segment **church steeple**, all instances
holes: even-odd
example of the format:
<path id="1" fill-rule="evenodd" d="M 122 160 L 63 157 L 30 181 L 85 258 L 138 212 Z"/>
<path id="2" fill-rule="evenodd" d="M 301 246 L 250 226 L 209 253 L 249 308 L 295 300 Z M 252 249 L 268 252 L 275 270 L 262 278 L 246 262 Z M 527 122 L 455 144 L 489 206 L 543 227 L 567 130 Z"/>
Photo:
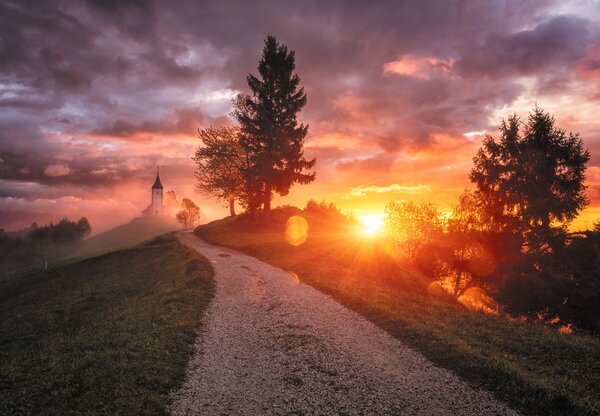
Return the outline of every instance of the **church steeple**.
<path id="1" fill-rule="evenodd" d="M 153 187 L 152 185 L 152 189 L 163 189 L 163 187 L 160 180 L 159 175 L 159 166 L 157 166 L 157 175 Z"/>
<path id="2" fill-rule="evenodd" d="M 153 215 L 162 215 L 163 205 L 163 187 L 160 180 L 159 173 L 159 168 L 157 165 L 157 175 L 154 183 L 151 190 L 152 197 L 150 209 L 150 213 Z"/>

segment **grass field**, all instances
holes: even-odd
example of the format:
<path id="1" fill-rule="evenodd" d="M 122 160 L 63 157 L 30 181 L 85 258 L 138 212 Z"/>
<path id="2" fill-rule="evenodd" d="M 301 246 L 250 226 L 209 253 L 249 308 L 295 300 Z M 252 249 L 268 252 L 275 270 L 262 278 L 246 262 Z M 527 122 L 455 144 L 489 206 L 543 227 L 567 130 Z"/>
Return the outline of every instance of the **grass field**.
<path id="1" fill-rule="evenodd" d="M 213 295 L 213 271 L 207 260 L 179 243 L 173 237 L 163 236 L 139 246 L 84 260 L 60 265 L 45 271 L 0 277 L 0 414 L 98 414 L 152 415 L 165 413 L 168 392 L 180 383 L 194 341 L 200 317 Z"/>
<path id="2" fill-rule="evenodd" d="M 330 295 L 346 306 L 360 313 L 394 336 L 417 349 L 438 365 L 451 369 L 466 379 L 493 392 L 496 396 L 529 414 L 550 415 L 600 415 L 600 340 L 592 337 L 560 334 L 533 323 L 509 321 L 501 317 L 470 312 L 458 305 L 433 299 L 426 295 L 428 279 L 407 265 L 387 257 L 377 240 L 369 239 L 342 227 L 335 229 L 335 220 L 305 215 L 309 224 L 308 238 L 304 244 L 295 247 L 287 243 L 284 237 L 284 222 L 277 221 L 271 226 L 255 226 L 240 219 L 230 218 L 200 226 L 195 232 L 209 242 L 237 249 L 297 275 L 300 280 Z"/>

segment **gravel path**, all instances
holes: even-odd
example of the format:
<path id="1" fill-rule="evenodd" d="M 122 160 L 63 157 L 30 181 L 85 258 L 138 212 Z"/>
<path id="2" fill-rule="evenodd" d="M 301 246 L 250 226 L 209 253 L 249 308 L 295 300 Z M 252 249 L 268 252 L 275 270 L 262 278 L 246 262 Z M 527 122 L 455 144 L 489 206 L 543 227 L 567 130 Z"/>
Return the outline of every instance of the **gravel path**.
<path id="1" fill-rule="evenodd" d="M 174 401 L 170 410 L 173 415 L 299 415 L 303 414 L 334 415 L 514 415 L 518 414 L 486 392 L 473 388 L 449 371 L 436 367 L 425 358 L 356 313 L 345 308 L 328 296 L 296 280 L 284 271 L 233 250 L 211 245 L 188 233 L 178 234 L 180 242 L 195 249 L 212 261 L 216 271 L 216 294 L 209 308 L 181 389 L 173 394 Z"/>

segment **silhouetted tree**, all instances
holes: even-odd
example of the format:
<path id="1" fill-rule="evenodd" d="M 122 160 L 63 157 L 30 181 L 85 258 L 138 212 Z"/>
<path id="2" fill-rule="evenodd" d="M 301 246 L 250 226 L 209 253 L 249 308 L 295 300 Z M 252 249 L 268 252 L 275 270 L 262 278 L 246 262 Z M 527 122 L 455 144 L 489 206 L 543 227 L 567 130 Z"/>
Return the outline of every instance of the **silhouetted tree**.
<path id="1" fill-rule="evenodd" d="M 234 101 L 233 116 L 239 121 L 241 132 L 240 143 L 248 155 L 248 168 L 244 173 L 246 180 L 251 184 L 248 188 L 251 194 L 249 199 L 253 200 L 259 195 L 262 199 L 264 218 L 269 218 L 271 201 L 274 192 L 286 196 L 294 183 L 306 184 L 314 181 L 315 173 L 304 173 L 315 165 L 316 159 L 308 161 L 304 158 L 303 147 L 305 138 L 308 132 L 308 126 L 297 122 L 297 115 L 306 103 L 306 95 L 303 88 L 299 88 L 300 78 L 295 72 L 295 51 L 289 51 L 286 45 L 278 43 L 274 37 L 268 35 L 258 67 L 260 79 L 251 74 L 246 78 L 252 95 L 239 95 Z M 252 200 L 251 211 L 256 208 Z"/>
<path id="2" fill-rule="evenodd" d="M 34 222 L 29 228 L 10 233 L 6 233 L 0 229 L 0 273 L 41 264 L 45 261 L 63 257 L 71 253 L 84 238 L 91 234 L 91 226 L 86 217 L 82 217 L 77 221 L 72 221 L 64 218 L 56 224 L 51 223 L 47 225 L 39 226 Z"/>
<path id="3" fill-rule="evenodd" d="M 182 202 L 181 209 L 176 215 L 176 221 L 183 225 L 186 230 L 193 227 L 195 223 L 199 221 L 200 217 L 200 210 L 198 206 L 191 200 L 185 197 Z"/>
<path id="4" fill-rule="evenodd" d="M 198 147 L 193 158 L 197 165 L 195 173 L 197 190 L 214 196 L 218 200 L 228 201 L 231 216 L 235 216 L 235 202 L 237 198 L 242 198 L 245 194 L 245 183 L 243 173 L 245 162 L 244 152 L 239 142 L 239 129 L 235 127 L 222 127 L 217 129 L 211 128 L 198 130 L 199 137 L 204 146 Z"/>
<path id="5" fill-rule="evenodd" d="M 566 226 L 589 202 L 584 193 L 585 168 L 590 156 L 578 134 L 568 133 L 554 126 L 554 118 L 537 106 L 530 114 L 522 132 L 520 119 L 514 114 L 501 123 L 499 141 L 488 134 L 474 159 L 474 165 L 469 178 L 477 187 L 476 195 L 482 203 L 490 223 L 496 231 L 513 230 L 522 238 L 521 244 L 525 251 L 542 251 L 553 245 L 559 245 Z"/>
<path id="6" fill-rule="evenodd" d="M 61 245 L 79 241 L 91 234 L 91 227 L 86 217 L 81 217 L 79 221 L 75 222 L 64 218 L 56 224 L 51 223 L 41 227 L 34 223 L 30 229 L 28 236 L 29 239 L 36 244 L 52 244 Z"/>
<path id="7" fill-rule="evenodd" d="M 489 231 L 489 227 L 485 220 L 480 204 L 473 192 L 465 192 L 460 196 L 458 205 L 454 209 L 452 214 L 447 222 L 446 229 L 440 245 L 442 249 L 435 253 L 441 253 L 441 259 L 444 264 L 454 295 L 458 297 L 473 285 L 485 286 L 485 279 L 496 269 L 496 261 L 486 244 L 486 237 Z"/>
<path id="8" fill-rule="evenodd" d="M 91 226 L 89 222 L 86 217 L 81 217 L 79 221 L 78 219 L 77 226 L 77 230 L 82 239 L 90 235 L 91 233 Z"/>

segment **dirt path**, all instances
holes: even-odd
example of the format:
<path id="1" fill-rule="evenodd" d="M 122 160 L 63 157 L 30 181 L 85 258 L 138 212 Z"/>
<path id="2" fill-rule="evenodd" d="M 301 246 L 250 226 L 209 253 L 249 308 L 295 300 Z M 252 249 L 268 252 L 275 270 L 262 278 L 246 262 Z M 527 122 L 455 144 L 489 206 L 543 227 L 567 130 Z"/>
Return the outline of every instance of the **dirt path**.
<path id="1" fill-rule="evenodd" d="M 473 388 L 449 371 L 436 367 L 422 356 L 359 315 L 340 305 L 330 297 L 304 284 L 299 283 L 284 271 L 232 250 L 210 245 L 188 232 L 177 235 L 181 242 L 195 249 L 212 261 L 216 271 L 216 293 L 205 319 L 204 329 L 196 343 L 196 351 L 186 371 L 183 387 L 175 393 L 171 412 L 175 415 L 201 414 L 206 415 L 334 414 L 431 415 L 513 415 L 518 414 L 493 398 L 489 393 Z"/>

